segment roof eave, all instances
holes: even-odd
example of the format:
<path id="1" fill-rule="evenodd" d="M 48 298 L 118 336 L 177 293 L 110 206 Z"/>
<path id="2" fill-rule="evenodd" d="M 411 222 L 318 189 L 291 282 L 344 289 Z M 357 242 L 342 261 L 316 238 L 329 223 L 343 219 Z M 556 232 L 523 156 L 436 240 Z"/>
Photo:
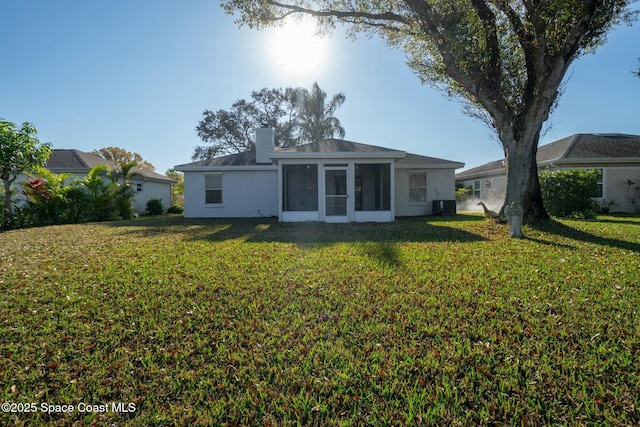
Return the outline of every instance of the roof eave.
<path id="1" fill-rule="evenodd" d="M 501 168 L 499 169 L 495 169 L 486 171 L 470 173 L 470 174 L 461 176 L 464 172 L 456 175 L 455 180 L 465 180 L 472 179 L 481 178 L 489 176 L 496 176 L 503 175 L 507 172 L 505 168 Z"/>
<path id="2" fill-rule="evenodd" d="M 550 165 L 571 164 L 581 163 L 608 164 L 635 163 L 640 163 L 640 157 L 594 157 L 590 158 L 562 158 L 540 162 L 538 162 L 538 167 Z"/>
<path id="3" fill-rule="evenodd" d="M 59 173 L 67 173 L 71 174 L 76 173 L 87 173 L 89 172 L 91 168 L 71 168 L 57 167 L 53 167 L 51 168 L 46 168 L 50 171 L 58 174 Z"/>
<path id="4" fill-rule="evenodd" d="M 213 165 L 205 166 L 196 166 L 180 165 L 174 166 L 174 169 L 181 172 L 202 172 L 225 171 L 277 171 L 277 166 L 272 164 L 273 165 L 235 165 L 217 166 Z"/>
<path id="5" fill-rule="evenodd" d="M 167 177 L 167 178 L 152 177 L 141 175 L 137 175 L 127 179 L 129 181 L 133 181 L 154 182 L 163 183 L 172 185 L 177 183 L 178 181 L 172 179 Z"/>
<path id="6" fill-rule="evenodd" d="M 395 167 L 397 169 L 422 169 L 426 168 L 433 169 L 457 169 L 462 168 L 466 165 L 463 163 L 457 162 L 453 162 L 449 164 L 430 164 L 426 163 L 422 164 L 396 164 Z"/>

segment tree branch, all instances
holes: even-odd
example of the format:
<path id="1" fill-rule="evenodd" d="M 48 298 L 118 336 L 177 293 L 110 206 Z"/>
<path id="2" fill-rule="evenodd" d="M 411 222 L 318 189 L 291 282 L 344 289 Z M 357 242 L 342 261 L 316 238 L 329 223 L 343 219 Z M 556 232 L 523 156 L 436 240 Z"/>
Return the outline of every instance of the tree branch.
<path id="1" fill-rule="evenodd" d="M 484 74 L 486 83 L 490 90 L 497 93 L 499 89 L 501 78 L 500 51 L 496 25 L 496 16 L 484 0 L 471 0 L 472 5 L 483 26 L 485 42 L 489 54 L 488 63 L 489 68 Z M 480 74 L 484 70 L 478 70 Z"/>
<path id="2" fill-rule="evenodd" d="M 410 23 L 406 18 L 401 15 L 392 12 L 374 13 L 354 10 L 346 11 L 333 10 L 329 9 L 325 10 L 317 10 L 290 4 L 286 4 L 271 0 L 266 0 L 266 3 L 273 6 L 290 11 L 279 17 L 275 17 L 271 20 L 277 21 L 283 19 L 287 16 L 297 13 L 303 13 L 318 17 L 333 17 L 344 20 L 349 18 L 364 19 L 370 21 L 388 21 L 400 23 L 408 26 Z"/>
<path id="3" fill-rule="evenodd" d="M 415 14 L 419 17 L 421 30 L 434 42 L 441 57 L 447 73 L 449 77 L 462 87 L 471 97 L 471 101 L 475 101 L 481 105 L 488 113 L 494 121 L 499 121 L 510 120 L 510 115 L 507 103 L 501 91 L 497 90 L 493 90 L 493 86 L 488 87 L 475 80 L 473 76 L 468 76 L 458 65 L 451 46 L 446 36 L 440 33 L 436 14 L 427 2 L 419 0 L 405 0 L 405 2 Z"/>

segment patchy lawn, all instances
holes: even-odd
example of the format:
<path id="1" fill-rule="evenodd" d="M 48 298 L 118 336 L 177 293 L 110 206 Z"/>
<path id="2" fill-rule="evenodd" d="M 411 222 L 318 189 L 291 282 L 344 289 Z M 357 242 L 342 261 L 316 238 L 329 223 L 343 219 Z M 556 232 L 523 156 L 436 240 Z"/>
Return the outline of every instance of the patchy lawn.
<path id="1" fill-rule="evenodd" d="M 440 425 L 640 425 L 640 217 L 608 216 L 595 221 L 562 221 L 525 229 L 528 239 L 508 240 L 506 228 L 472 214 L 451 218 L 399 220 L 391 224 L 280 224 L 271 219 L 241 220 L 187 220 L 177 216 L 146 218 L 125 222 L 46 227 L 0 233 L 0 396 L 2 425 Z"/>

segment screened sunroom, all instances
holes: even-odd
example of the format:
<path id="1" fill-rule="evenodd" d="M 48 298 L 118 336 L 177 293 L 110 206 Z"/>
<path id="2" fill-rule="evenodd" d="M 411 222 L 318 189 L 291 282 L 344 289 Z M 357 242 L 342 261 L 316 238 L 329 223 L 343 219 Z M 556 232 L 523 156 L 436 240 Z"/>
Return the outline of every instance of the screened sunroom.
<path id="1" fill-rule="evenodd" d="M 317 221 L 336 222 L 389 221 L 393 220 L 392 205 L 392 163 L 367 163 L 349 162 L 345 163 L 317 162 L 318 163 L 281 164 L 282 194 L 281 216 L 283 221 Z"/>

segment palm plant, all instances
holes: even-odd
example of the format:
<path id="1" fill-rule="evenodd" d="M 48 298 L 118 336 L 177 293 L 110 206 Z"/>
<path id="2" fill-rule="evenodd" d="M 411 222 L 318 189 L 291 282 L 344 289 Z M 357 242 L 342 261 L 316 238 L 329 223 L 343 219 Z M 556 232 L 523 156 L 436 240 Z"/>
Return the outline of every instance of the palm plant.
<path id="1" fill-rule="evenodd" d="M 318 142 L 336 136 L 344 138 L 345 134 L 345 130 L 341 125 L 340 121 L 334 116 L 335 112 L 344 102 L 346 98 L 342 92 L 335 95 L 327 102 L 327 94 L 319 86 L 317 82 L 315 82 L 310 93 L 306 89 L 301 91 L 300 134 L 300 140 L 307 142 Z"/>
<path id="2" fill-rule="evenodd" d="M 111 179 L 111 182 L 106 182 L 103 178 L 104 175 L 109 173 L 110 169 L 105 165 L 97 165 L 90 170 L 82 182 L 89 194 L 90 206 L 90 219 L 100 221 L 113 219 L 117 217 L 116 192 L 118 188 L 118 184 Z"/>
<path id="3" fill-rule="evenodd" d="M 132 170 L 139 165 L 134 161 L 124 163 L 118 164 L 116 168 L 107 174 L 110 179 L 115 183 L 119 185 L 125 186 L 129 186 L 129 180 L 136 176 L 143 176 L 139 173 Z M 122 184 L 120 184 L 120 180 L 122 180 Z"/>
<path id="4" fill-rule="evenodd" d="M 130 179 L 136 176 L 142 176 L 141 174 L 133 170 L 138 164 L 134 161 L 130 161 L 130 162 L 119 164 L 116 169 L 108 173 L 108 176 L 117 187 L 115 194 L 116 202 L 119 216 L 124 219 L 128 219 L 134 217 L 134 212 L 131 200 L 135 194 L 133 190 L 130 186 Z M 123 183 L 119 183 L 121 179 Z"/>

